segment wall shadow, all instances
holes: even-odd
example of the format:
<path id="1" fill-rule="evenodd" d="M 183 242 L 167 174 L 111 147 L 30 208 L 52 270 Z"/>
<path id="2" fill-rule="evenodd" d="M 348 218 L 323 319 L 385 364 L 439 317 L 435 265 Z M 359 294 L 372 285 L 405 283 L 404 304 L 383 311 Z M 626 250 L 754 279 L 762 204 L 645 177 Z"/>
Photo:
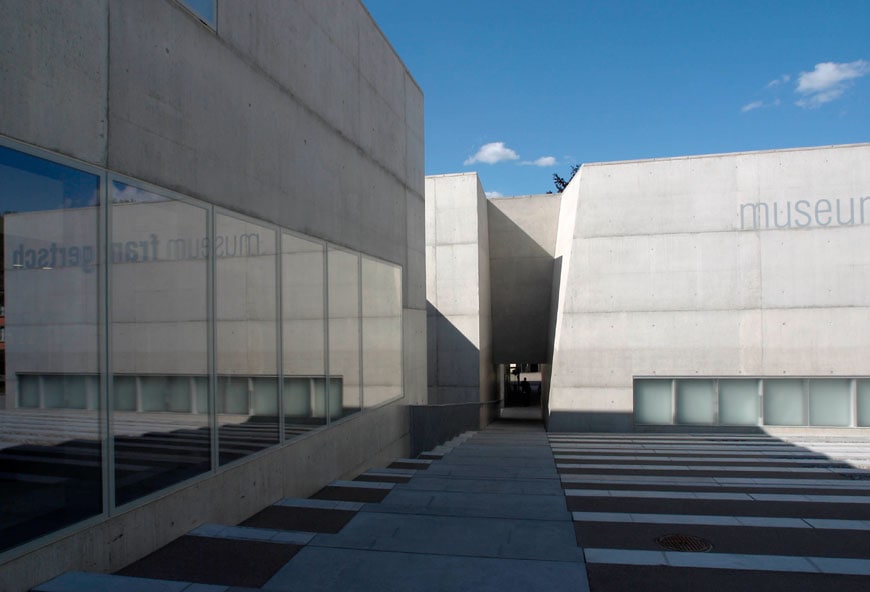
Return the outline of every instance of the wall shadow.
<path id="1" fill-rule="evenodd" d="M 522 228 L 492 203 L 487 202 L 489 237 L 493 355 L 494 364 L 517 362 L 537 363 L 548 359 L 551 294 L 553 284 L 554 262 L 553 256 Z"/>

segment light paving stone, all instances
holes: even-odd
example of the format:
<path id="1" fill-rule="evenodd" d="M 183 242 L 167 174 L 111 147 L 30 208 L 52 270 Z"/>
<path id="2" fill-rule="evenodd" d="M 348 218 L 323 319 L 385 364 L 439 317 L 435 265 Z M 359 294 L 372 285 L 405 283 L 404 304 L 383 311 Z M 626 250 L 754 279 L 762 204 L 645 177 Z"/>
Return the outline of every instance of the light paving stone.
<path id="1" fill-rule="evenodd" d="M 365 505 L 363 503 L 346 501 L 313 499 L 285 498 L 275 503 L 276 506 L 282 506 L 302 508 L 325 509 L 335 510 L 358 511 Z"/>
<path id="2" fill-rule="evenodd" d="M 584 565 L 580 562 L 539 561 L 423 554 L 347 549 L 331 549 L 307 547 L 267 582 L 263 589 L 279 591 L 342 592 L 349 590 L 376 590 L 380 592 L 441 592 L 445 590 L 473 590 L 477 592 L 526 592 L 530 590 L 546 590 L 550 592 L 583 592 L 589 590 Z"/>
<path id="3" fill-rule="evenodd" d="M 316 536 L 309 545 L 319 546 L 467 556 L 572 561 L 580 560 L 580 552 L 576 545 L 575 535 L 567 514 L 562 521 L 521 520 L 494 518 L 406 515 L 363 512 L 359 514 L 338 534 Z"/>
<path id="4" fill-rule="evenodd" d="M 381 503 L 368 505 L 364 511 L 394 513 L 414 513 L 422 515 L 430 515 L 505 518 L 513 518 L 531 520 L 566 520 L 567 510 L 564 495 L 534 496 L 505 493 L 491 494 L 456 492 L 426 492 L 402 490 L 394 490 Z"/>
<path id="5" fill-rule="evenodd" d="M 32 588 L 32 592 L 84 592 L 88 591 L 99 592 L 184 592 L 192 585 L 187 582 L 177 582 L 94 573 L 76 572 L 68 572 L 56 578 Z M 228 587 L 217 587 L 215 592 L 226 590 Z"/>

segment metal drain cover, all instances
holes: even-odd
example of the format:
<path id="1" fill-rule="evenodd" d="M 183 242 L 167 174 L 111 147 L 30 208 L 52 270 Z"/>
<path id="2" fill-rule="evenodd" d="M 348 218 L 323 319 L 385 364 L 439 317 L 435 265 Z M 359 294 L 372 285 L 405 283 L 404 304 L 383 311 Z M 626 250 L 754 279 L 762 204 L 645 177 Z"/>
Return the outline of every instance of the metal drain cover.
<path id="1" fill-rule="evenodd" d="M 657 538 L 656 542 L 661 546 L 668 550 L 685 552 L 706 552 L 712 550 L 712 544 L 708 541 L 700 537 L 690 535 L 678 534 L 669 534 Z"/>

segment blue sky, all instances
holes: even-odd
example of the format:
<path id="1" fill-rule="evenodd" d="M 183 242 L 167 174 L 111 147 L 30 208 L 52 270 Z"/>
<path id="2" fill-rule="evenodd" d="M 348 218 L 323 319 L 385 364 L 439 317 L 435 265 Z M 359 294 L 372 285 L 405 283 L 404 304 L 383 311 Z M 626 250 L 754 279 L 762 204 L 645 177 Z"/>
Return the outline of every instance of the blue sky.
<path id="1" fill-rule="evenodd" d="M 571 164 L 580 163 L 863 142 L 870 141 L 870 0 L 765 1 L 491 0 L 362 0 L 425 93 L 426 174 L 478 171 L 485 190 L 503 195 L 543 193 L 553 189 L 552 172 L 567 176 Z"/>

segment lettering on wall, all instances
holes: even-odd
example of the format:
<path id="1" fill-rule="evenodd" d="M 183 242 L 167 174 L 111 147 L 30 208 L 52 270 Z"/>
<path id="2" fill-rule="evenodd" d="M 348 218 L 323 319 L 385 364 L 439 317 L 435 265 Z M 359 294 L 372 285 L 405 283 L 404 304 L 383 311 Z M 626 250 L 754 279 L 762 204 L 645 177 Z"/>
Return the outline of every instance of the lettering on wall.
<path id="1" fill-rule="evenodd" d="M 755 202 L 743 203 L 739 205 L 740 230 L 756 230 L 863 225 L 870 217 L 870 196 L 857 198 L 844 198 L 788 201 L 784 202 Z"/>
<path id="2" fill-rule="evenodd" d="M 247 233 L 236 235 L 220 235 L 215 237 L 212 250 L 207 237 L 178 237 L 163 241 L 154 232 L 143 240 L 117 241 L 109 244 L 109 256 L 113 264 L 207 259 L 211 251 L 216 258 L 249 257 L 260 255 L 260 236 L 256 233 Z M 19 242 L 15 247 L 6 246 L 12 257 L 12 269 L 51 269 L 77 267 L 87 273 L 93 272 L 97 263 L 97 248 L 93 245 L 76 245 L 60 244 L 56 242 L 46 243 L 41 240 L 37 246 L 30 243 Z"/>

